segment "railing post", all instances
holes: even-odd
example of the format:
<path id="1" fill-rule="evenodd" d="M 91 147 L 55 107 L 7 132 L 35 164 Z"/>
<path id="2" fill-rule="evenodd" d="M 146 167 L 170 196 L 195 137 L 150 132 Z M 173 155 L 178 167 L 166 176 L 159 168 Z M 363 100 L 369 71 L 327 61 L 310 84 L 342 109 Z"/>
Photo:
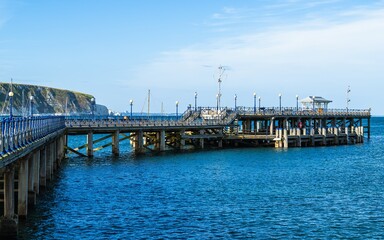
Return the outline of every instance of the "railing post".
<path id="1" fill-rule="evenodd" d="M 0 127 L 1 125 L 0 134 L 1 134 L 0 141 L 0 155 L 4 153 L 4 120 L 1 120 Z"/>
<path id="2" fill-rule="evenodd" d="M 12 142 L 13 135 L 12 130 L 13 132 L 12 124 L 12 120 L 9 119 L 8 122 L 8 126 L 7 130 L 8 136 L 8 152 L 11 152 L 12 151 L 12 147 L 13 141 Z"/>
<path id="3" fill-rule="evenodd" d="M 4 119 L 3 125 L 4 123 L 3 136 L 4 143 L 3 148 L 3 152 L 4 154 L 8 152 L 9 148 L 9 136 L 8 132 L 9 128 L 8 123 L 9 125 L 9 121 L 7 118 L 5 121 Z"/>

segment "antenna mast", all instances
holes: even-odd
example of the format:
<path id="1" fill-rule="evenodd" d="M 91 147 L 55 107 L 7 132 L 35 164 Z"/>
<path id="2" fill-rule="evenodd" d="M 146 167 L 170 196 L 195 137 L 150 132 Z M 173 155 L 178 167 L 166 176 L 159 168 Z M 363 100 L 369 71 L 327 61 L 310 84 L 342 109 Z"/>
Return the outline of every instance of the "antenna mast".
<path id="1" fill-rule="evenodd" d="M 348 113 L 349 107 L 349 102 L 351 101 L 349 95 L 351 91 L 350 86 L 348 86 L 347 93 L 346 105 L 347 104 L 346 106 L 347 110 L 347 114 Z"/>
<path id="2" fill-rule="evenodd" d="M 224 67 L 220 65 L 218 68 L 219 69 L 218 86 L 217 103 L 218 111 L 220 108 L 221 98 L 222 94 L 221 93 L 221 89 L 222 77 L 225 71 L 225 68 Z"/>
<path id="3" fill-rule="evenodd" d="M 163 102 L 161 102 L 161 113 L 163 116 L 164 113 Z"/>

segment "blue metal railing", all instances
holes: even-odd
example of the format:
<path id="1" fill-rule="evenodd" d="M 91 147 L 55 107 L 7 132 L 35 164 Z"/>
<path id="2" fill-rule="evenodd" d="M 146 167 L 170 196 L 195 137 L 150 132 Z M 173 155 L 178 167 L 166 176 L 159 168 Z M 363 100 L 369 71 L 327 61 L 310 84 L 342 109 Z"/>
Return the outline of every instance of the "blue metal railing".
<path id="1" fill-rule="evenodd" d="M 65 129 L 65 118 L 61 116 L 38 116 L 36 117 L 23 117 L 1 118 L 0 121 L 0 125 L 1 129 L 0 134 L 0 157 L 15 151 L 25 146 L 50 134 L 60 130 Z"/>
<path id="2" fill-rule="evenodd" d="M 68 120 L 87 120 L 91 119 L 96 120 L 130 120 L 141 121 L 148 120 L 150 121 L 175 120 L 179 119 L 183 116 L 178 116 L 178 117 L 174 114 L 160 114 L 158 115 L 148 115 L 150 116 L 142 115 L 133 115 L 132 118 L 129 116 L 122 116 L 102 115 L 97 115 L 93 116 L 91 115 L 71 116 L 66 116 L 65 119 Z"/>
<path id="3" fill-rule="evenodd" d="M 177 127 L 190 126 L 225 126 L 231 123 L 240 116 L 258 115 L 267 116 L 303 116 L 314 117 L 319 116 L 360 117 L 370 117 L 371 113 L 371 109 L 318 109 L 286 108 L 250 108 L 240 106 L 235 109 L 231 108 L 199 107 L 195 110 L 190 108 L 181 115 L 177 116 L 173 114 L 146 115 L 135 115 L 131 118 L 127 116 L 94 116 L 90 115 L 74 116 L 56 116 L 50 115 L 27 117 L 0 117 L 0 158 L 5 155 L 13 152 L 33 142 L 59 130 L 69 127 L 81 128 L 82 127 L 142 127 L 165 126 Z"/>

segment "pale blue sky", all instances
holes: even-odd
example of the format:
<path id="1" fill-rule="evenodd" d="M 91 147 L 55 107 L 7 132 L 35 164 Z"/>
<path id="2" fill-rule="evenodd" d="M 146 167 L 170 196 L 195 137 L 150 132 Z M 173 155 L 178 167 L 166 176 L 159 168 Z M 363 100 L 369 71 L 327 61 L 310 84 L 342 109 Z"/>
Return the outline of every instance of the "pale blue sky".
<path id="1" fill-rule="evenodd" d="M 351 85 L 350 108 L 372 108 L 375 115 L 384 115 L 384 0 L 307 0 L 181 1 L 67 0 L 63 1 L 37 0 L 0 0 L 0 81 L 8 83 L 12 77 L 16 83 L 34 84 L 80 91 L 94 95 L 98 103 L 106 105 L 113 110 L 122 111 L 129 109 L 129 100 L 134 99 L 134 111 L 139 112 L 144 108 L 148 88 L 152 93 L 151 111 L 160 112 L 162 102 L 166 112 L 175 112 L 175 101 L 179 101 L 181 111 L 194 102 L 194 92 L 198 92 L 198 105 L 216 106 L 217 83 L 214 76 L 219 65 L 229 66 L 222 84 L 222 105 L 234 106 L 233 95 L 238 94 L 238 105 L 253 106 L 253 92 L 262 97 L 262 106 L 278 106 L 278 93 L 283 95 L 283 106 L 295 106 L 296 93 L 303 98 L 310 95 L 322 96 L 335 101 L 329 106 L 335 108 L 346 108 L 346 88 Z"/>

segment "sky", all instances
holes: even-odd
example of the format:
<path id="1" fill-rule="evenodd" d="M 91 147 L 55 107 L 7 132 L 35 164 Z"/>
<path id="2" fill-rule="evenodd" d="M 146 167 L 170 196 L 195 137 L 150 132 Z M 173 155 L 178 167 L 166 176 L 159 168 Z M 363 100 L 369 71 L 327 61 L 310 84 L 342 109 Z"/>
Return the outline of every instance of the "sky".
<path id="1" fill-rule="evenodd" d="M 301 98 L 316 95 L 332 100 L 330 108 L 346 108 L 347 90 L 350 85 L 349 109 L 372 109 L 373 115 L 384 115 L 384 0 L 225 0 L 217 1 L 145 0 L 141 1 L 109 0 L 0 0 L 0 82 L 10 82 L 11 77 L 15 83 L 39 85 L 88 93 L 95 96 L 97 104 L 102 104 L 115 111 L 129 111 L 129 101 L 133 99 L 133 112 L 147 112 L 147 92 L 151 91 L 151 112 L 175 112 L 175 102 L 179 101 L 179 111 L 184 111 L 190 103 L 194 106 L 194 96 L 196 91 L 198 106 L 215 106 L 218 89 L 219 66 L 223 66 L 221 106 L 233 107 L 236 93 L 238 106 L 253 107 L 253 94 L 261 98 L 261 107 L 278 107 L 281 93 L 283 107 L 296 107 L 296 94 Z"/>

